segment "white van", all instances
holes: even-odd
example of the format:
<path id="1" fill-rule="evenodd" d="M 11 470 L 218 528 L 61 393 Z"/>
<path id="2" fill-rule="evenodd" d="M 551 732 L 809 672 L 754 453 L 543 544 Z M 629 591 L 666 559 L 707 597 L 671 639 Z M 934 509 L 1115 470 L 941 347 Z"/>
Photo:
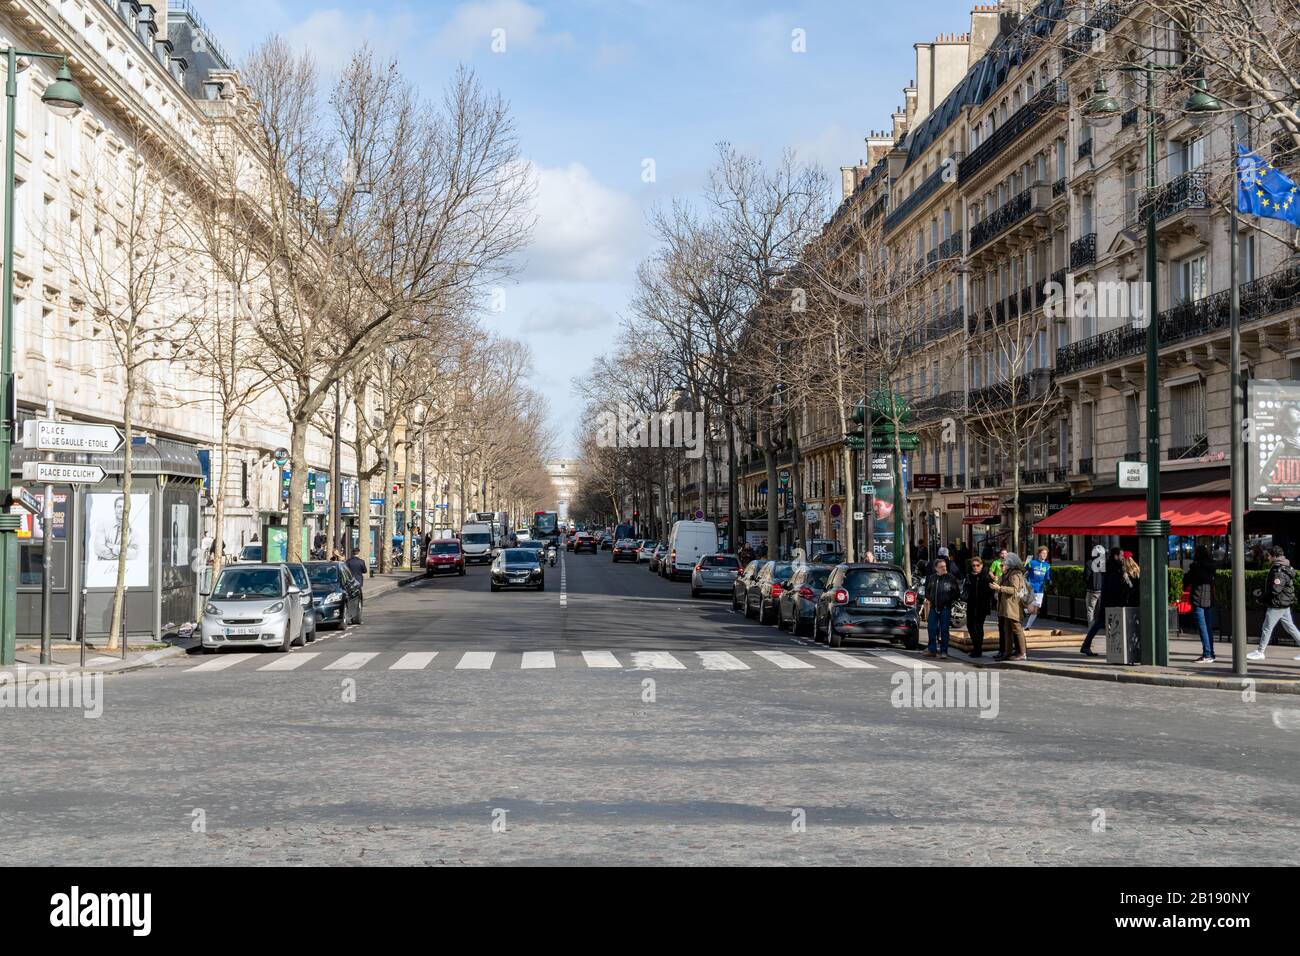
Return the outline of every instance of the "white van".
<path id="1" fill-rule="evenodd" d="M 463 525 L 461 529 L 460 540 L 466 563 L 492 563 L 493 542 L 490 524 L 474 522 Z"/>
<path id="2" fill-rule="evenodd" d="M 668 543 L 667 576 L 670 580 L 676 580 L 679 575 L 689 579 L 695 566 L 703 555 L 718 553 L 718 533 L 715 523 L 701 520 L 680 520 L 674 523 Z"/>

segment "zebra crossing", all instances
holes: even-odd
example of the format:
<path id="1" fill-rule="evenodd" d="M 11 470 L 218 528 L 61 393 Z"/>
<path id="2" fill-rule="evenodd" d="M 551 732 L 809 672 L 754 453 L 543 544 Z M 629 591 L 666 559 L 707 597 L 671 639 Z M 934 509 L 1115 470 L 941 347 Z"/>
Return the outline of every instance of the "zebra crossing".
<path id="1" fill-rule="evenodd" d="M 221 653 L 185 669 L 187 673 L 210 673 L 236 670 L 276 673 L 295 671 L 516 671 L 520 672 L 569 670 L 688 671 L 723 673 L 754 672 L 787 673 L 863 671 L 904 668 L 931 669 L 940 665 L 900 653 L 884 651 L 849 652 L 821 649 L 791 648 L 787 650 L 755 649 L 681 651 L 541 650 L 517 651 L 473 650 L 390 652 L 349 651 L 328 653 L 315 650 L 298 651 L 285 655 L 262 652 Z"/>

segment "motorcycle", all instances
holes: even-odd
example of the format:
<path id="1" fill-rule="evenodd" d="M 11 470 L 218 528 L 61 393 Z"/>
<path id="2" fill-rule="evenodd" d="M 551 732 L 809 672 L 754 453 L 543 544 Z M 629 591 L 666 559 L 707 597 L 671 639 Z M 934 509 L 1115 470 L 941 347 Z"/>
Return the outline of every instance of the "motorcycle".
<path id="1" fill-rule="evenodd" d="M 546 556 L 550 567 L 554 567 L 557 559 L 558 549 L 555 544 L 549 544 L 546 549 Z"/>

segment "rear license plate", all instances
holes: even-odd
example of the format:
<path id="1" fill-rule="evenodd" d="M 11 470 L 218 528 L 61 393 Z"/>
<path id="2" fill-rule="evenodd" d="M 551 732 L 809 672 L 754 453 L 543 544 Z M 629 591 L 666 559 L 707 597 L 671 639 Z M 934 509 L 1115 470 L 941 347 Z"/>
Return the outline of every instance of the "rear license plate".
<path id="1" fill-rule="evenodd" d="M 888 606 L 893 604 L 893 599 L 888 597 L 860 597 L 858 601 L 859 605 L 870 606 Z"/>

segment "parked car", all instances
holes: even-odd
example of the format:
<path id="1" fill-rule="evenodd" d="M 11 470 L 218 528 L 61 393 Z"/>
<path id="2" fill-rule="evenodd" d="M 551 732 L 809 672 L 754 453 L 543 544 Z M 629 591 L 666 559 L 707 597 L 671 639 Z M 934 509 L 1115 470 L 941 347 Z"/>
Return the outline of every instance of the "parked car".
<path id="1" fill-rule="evenodd" d="M 598 549 L 597 539 L 591 534 L 584 532 L 579 532 L 574 536 L 572 549 L 575 554 L 580 553 L 585 550 L 589 551 L 593 554 L 596 554 Z"/>
<path id="2" fill-rule="evenodd" d="M 732 611 L 743 611 L 748 605 L 750 588 L 754 585 L 758 576 L 766 565 L 771 562 L 761 559 L 753 559 L 735 579 L 732 590 Z"/>
<path id="3" fill-rule="evenodd" d="M 621 560 L 636 560 L 636 552 L 637 542 L 632 539 L 625 538 L 615 542 L 612 552 L 612 561 L 617 562 Z"/>
<path id="4" fill-rule="evenodd" d="M 780 630 L 789 626 L 795 635 L 811 634 L 818 599 L 834 568 L 828 565 L 811 565 L 798 569 L 783 588 L 778 604 L 777 625 Z"/>
<path id="5" fill-rule="evenodd" d="M 511 548 L 501 550 L 494 559 L 490 572 L 490 591 L 496 592 L 504 588 L 533 588 L 540 591 L 545 591 L 545 573 L 543 565 L 544 550 L 535 548 Z"/>
<path id="6" fill-rule="evenodd" d="M 311 586 L 312 603 L 317 627 L 330 625 L 342 630 L 349 623 L 361 624 L 362 612 L 362 586 L 348 568 L 339 561 L 306 562 L 305 566 Z"/>
<path id="7" fill-rule="evenodd" d="M 227 646 L 263 646 L 287 653 L 291 646 L 304 640 L 302 628 L 302 606 L 299 599 L 300 592 L 285 564 L 235 564 L 221 570 L 205 603 L 201 626 L 201 647 L 206 654 Z"/>
<path id="8" fill-rule="evenodd" d="M 702 556 L 692 571 L 691 586 L 691 596 L 696 599 L 706 592 L 715 592 L 726 593 L 732 590 L 741 571 L 739 560 L 735 555 L 720 553 Z"/>
<path id="9" fill-rule="evenodd" d="M 250 544 L 243 547 L 235 560 L 239 563 L 263 563 L 263 546 L 260 544 Z"/>
<path id="10" fill-rule="evenodd" d="M 667 548 L 666 544 L 658 544 L 651 554 L 648 564 L 648 570 L 652 573 L 658 572 L 663 559 L 667 553 Z"/>
<path id="11" fill-rule="evenodd" d="M 674 523 L 668 544 L 669 549 L 666 576 L 671 580 L 676 580 L 679 574 L 689 577 L 701 557 L 707 554 L 714 554 L 719 551 L 717 529 L 715 523 L 699 520 L 680 520 Z"/>
<path id="12" fill-rule="evenodd" d="M 754 613 L 750 615 L 750 605 L 746 605 L 746 615 L 755 617 L 761 624 L 771 624 L 776 620 L 778 603 L 786 585 L 795 570 L 791 562 L 769 561 L 756 578 L 755 583 L 749 592 Z"/>
<path id="13" fill-rule="evenodd" d="M 657 542 L 645 540 L 638 542 L 636 553 L 638 563 L 649 562 L 652 554 L 654 550 L 657 546 Z"/>
<path id="14" fill-rule="evenodd" d="M 813 628 L 813 639 L 839 648 L 846 639 L 882 639 L 900 643 L 909 650 L 918 647 L 918 593 L 908 587 L 902 567 L 883 563 L 840 564 L 833 569 L 818 600 Z"/>
<path id="15" fill-rule="evenodd" d="M 462 576 L 466 573 L 466 556 L 458 538 L 431 541 L 425 561 L 425 576 L 430 577 L 442 572 L 455 573 Z"/>
<path id="16" fill-rule="evenodd" d="M 816 554 L 811 558 L 812 563 L 821 565 L 832 566 L 843 563 L 845 557 L 842 552 L 832 551 L 824 551 Z"/>
<path id="17" fill-rule="evenodd" d="M 305 645 L 316 641 L 316 617 L 313 604 L 311 583 L 305 566 L 299 562 L 291 562 L 288 566 L 293 582 L 300 592 L 299 597 L 299 602 L 302 607 L 302 625 L 303 639 L 301 643 Z"/>

